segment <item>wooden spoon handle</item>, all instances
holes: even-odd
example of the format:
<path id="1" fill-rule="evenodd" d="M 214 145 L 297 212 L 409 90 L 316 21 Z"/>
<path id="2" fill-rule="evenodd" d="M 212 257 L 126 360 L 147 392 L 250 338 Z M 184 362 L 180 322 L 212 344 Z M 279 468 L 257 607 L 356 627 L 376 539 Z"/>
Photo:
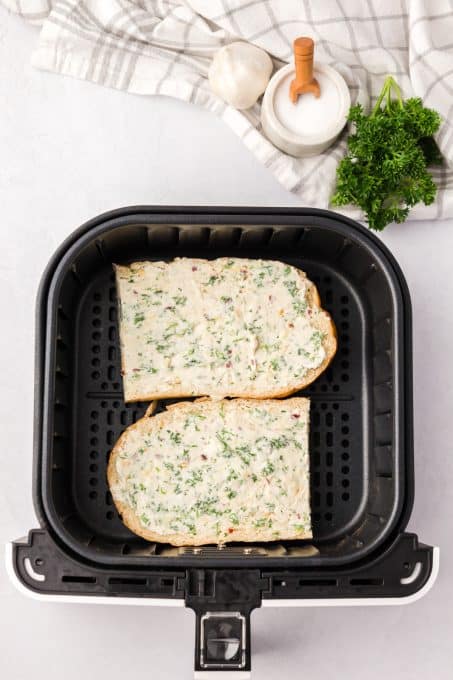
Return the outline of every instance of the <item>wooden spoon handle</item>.
<path id="1" fill-rule="evenodd" d="M 314 47 L 314 43 L 312 39 L 308 37 L 299 37 L 294 42 L 295 76 L 296 86 L 303 86 L 309 84 L 313 79 L 313 67 Z"/>

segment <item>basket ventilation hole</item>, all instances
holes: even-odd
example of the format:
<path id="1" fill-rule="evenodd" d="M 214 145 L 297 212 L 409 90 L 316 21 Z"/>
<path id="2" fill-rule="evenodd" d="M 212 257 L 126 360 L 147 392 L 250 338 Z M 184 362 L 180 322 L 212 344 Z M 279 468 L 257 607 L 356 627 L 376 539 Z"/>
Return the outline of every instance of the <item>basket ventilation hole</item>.
<path id="1" fill-rule="evenodd" d="M 350 579 L 349 583 L 353 586 L 381 586 L 384 584 L 384 580 L 381 578 L 357 578 L 353 579 Z"/>
<path id="2" fill-rule="evenodd" d="M 90 584 L 95 584 L 98 580 L 94 577 L 86 576 L 70 575 L 63 575 L 61 580 L 64 582 L 74 583 L 78 583 L 83 584 L 83 583 Z"/>

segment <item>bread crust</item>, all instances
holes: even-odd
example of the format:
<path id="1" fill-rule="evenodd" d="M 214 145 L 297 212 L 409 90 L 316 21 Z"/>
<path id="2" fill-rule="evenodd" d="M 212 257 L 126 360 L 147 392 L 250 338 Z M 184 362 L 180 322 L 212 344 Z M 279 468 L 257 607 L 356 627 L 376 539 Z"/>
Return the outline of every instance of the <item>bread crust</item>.
<path id="1" fill-rule="evenodd" d="M 155 416 L 145 416 L 129 427 L 123 432 L 111 452 L 107 469 L 107 481 L 111 490 L 118 484 L 119 478 L 116 469 L 116 461 L 121 452 L 123 444 L 131 431 L 142 430 L 149 432 L 150 422 L 161 427 L 166 426 L 166 416 L 175 410 L 179 410 L 183 415 L 186 409 L 192 410 L 195 403 L 203 402 L 203 409 L 213 409 L 218 410 L 226 400 L 212 400 L 203 398 L 194 402 L 182 402 L 169 406 L 167 410 Z M 125 503 L 117 499 L 112 492 L 113 500 L 124 524 L 134 533 L 151 542 L 168 543 L 174 546 L 199 546 L 217 542 L 186 534 L 176 533 L 164 535 L 148 529 L 141 524 L 133 509 Z M 256 529 L 253 533 L 237 529 L 230 542 L 262 542 L 271 540 L 260 535 L 260 530 Z M 288 400 L 284 403 L 304 411 L 308 421 L 309 404 L 309 398 L 297 397 Z M 312 538 L 312 532 L 293 532 L 288 527 L 288 532 L 274 540 L 296 540 Z M 261 405 L 271 408 L 278 406 L 279 401 L 271 400 L 262 400 Z M 256 405 L 256 400 L 237 400 L 238 408 L 245 403 Z"/>
<path id="2" fill-rule="evenodd" d="M 250 399 L 277 399 L 287 397 L 307 387 L 319 377 L 326 369 L 334 358 L 337 348 L 337 332 L 333 320 L 327 311 L 322 308 L 319 293 L 314 283 L 310 281 L 302 270 L 298 270 L 298 274 L 307 286 L 307 300 L 311 307 L 317 308 L 318 312 L 313 322 L 315 328 L 325 334 L 323 345 L 325 356 L 321 364 L 315 368 L 308 369 L 303 379 L 299 382 L 291 385 L 286 389 L 271 389 L 261 392 L 248 389 L 240 390 L 232 390 L 224 397 Z M 196 394 L 178 391 L 178 387 L 167 391 L 149 393 L 141 392 L 130 394 L 125 399 L 125 403 L 131 403 L 139 401 L 147 401 L 163 399 L 184 398 L 198 396 L 210 396 L 202 394 Z M 127 271 L 128 267 L 113 264 L 116 274 Z M 121 366 L 123 374 L 125 370 L 123 352 L 121 352 Z M 194 259 L 194 262 L 201 262 L 204 260 Z"/>

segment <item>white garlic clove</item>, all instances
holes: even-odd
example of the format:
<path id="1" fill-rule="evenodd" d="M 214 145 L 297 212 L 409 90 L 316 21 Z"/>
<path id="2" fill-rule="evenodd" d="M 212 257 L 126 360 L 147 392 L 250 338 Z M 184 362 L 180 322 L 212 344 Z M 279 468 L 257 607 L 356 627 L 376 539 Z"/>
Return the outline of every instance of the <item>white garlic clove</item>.
<path id="1" fill-rule="evenodd" d="M 272 60 L 265 51 L 251 44 L 244 42 L 235 42 L 221 48 L 214 56 L 208 75 L 212 91 L 223 100 L 237 109 L 246 109 L 251 107 L 265 90 L 269 81 L 273 68 Z"/>

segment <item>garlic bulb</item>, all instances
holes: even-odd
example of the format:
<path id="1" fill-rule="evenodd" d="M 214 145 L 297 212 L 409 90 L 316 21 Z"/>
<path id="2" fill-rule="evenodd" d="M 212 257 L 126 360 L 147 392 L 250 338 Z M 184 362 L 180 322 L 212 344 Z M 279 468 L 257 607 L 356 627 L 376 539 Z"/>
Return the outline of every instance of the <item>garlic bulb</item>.
<path id="1" fill-rule="evenodd" d="M 238 109 L 246 109 L 254 105 L 259 96 L 265 91 L 273 68 L 272 60 L 266 52 L 255 46 L 245 42 L 235 42 L 221 48 L 214 57 L 209 70 L 209 80 L 212 91 L 222 99 L 232 106 Z"/>

